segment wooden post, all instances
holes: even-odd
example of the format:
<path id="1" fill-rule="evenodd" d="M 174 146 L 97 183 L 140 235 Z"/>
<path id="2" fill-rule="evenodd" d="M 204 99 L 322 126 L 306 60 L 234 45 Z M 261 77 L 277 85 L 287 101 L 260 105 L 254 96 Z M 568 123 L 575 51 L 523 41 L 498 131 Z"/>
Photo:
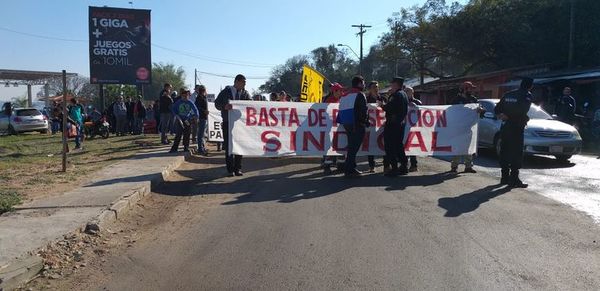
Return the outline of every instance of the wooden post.
<path id="1" fill-rule="evenodd" d="M 63 146 L 62 157 L 62 172 L 66 172 L 67 166 L 67 152 L 69 151 L 68 146 L 67 139 L 68 135 L 67 128 L 67 87 L 66 74 L 66 70 L 62 70 L 63 86 L 63 107 L 62 114 L 63 112 L 62 129 L 62 134 L 63 132 L 62 139 Z"/>

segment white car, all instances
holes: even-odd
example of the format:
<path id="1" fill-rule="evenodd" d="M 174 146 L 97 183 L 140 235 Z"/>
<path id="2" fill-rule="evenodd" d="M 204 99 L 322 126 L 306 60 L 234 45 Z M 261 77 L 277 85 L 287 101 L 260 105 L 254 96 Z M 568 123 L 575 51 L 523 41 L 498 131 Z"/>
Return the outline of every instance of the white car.
<path id="1" fill-rule="evenodd" d="M 34 108 L 14 108 L 9 116 L 5 111 L 0 112 L 0 132 L 7 132 L 10 134 L 15 134 L 27 132 L 37 131 L 44 134 L 48 132 L 48 122 L 47 117 L 43 115 L 40 111 Z"/>
<path id="2" fill-rule="evenodd" d="M 532 104 L 528 114 L 529 120 L 524 132 L 524 154 L 529 155 L 539 154 L 555 156 L 558 160 L 567 162 L 574 155 L 580 153 L 582 146 L 582 139 L 576 128 L 568 124 L 553 119 L 553 117 L 538 106 Z M 494 113 L 494 109 L 499 100 L 495 99 L 482 99 L 478 101 L 486 111 L 479 122 L 478 131 L 478 146 L 485 148 L 494 148 L 499 156 L 502 140 L 500 137 L 500 129 L 502 125 L 502 121 L 497 119 Z"/>

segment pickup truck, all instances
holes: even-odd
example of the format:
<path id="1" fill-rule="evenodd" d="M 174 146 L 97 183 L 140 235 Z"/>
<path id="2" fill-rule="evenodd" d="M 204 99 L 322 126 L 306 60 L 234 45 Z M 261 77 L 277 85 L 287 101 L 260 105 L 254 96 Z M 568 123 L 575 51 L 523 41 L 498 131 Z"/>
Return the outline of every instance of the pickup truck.
<path id="1" fill-rule="evenodd" d="M 14 108 L 10 102 L 8 102 L 3 104 L 0 114 L 0 132 L 7 132 L 10 134 L 15 134 L 27 132 L 37 131 L 44 134 L 48 132 L 48 119 L 40 111 L 34 108 Z"/>

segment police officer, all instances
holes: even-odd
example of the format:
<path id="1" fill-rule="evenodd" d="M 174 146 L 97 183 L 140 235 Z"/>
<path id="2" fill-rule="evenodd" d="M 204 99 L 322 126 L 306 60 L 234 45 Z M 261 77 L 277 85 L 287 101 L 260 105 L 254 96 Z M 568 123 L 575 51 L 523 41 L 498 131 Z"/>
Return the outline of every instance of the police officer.
<path id="1" fill-rule="evenodd" d="M 529 119 L 527 115 L 532 102 L 532 95 L 530 91 L 533 86 L 533 79 L 529 78 L 525 78 L 521 81 L 520 88 L 506 93 L 502 98 L 495 108 L 495 112 L 499 119 L 503 120 L 504 122 L 500 131 L 501 141 L 500 162 L 502 174 L 501 184 L 507 184 L 511 187 L 520 188 L 526 188 L 528 185 L 522 182 L 519 178 L 519 170 L 522 166 L 523 158 L 524 136 L 524 129 Z"/>
<path id="2" fill-rule="evenodd" d="M 406 94 L 403 90 L 404 79 L 399 77 L 394 77 L 391 83 L 391 87 L 389 100 L 386 104 L 378 103 L 385 112 L 386 120 L 384 127 L 384 145 L 386 156 L 386 161 L 391 165 L 391 170 L 384 174 L 388 177 L 394 177 L 400 175 L 406 175 L 408 172 L 407 164 L 409 160 L 405 154 L 403 141 L 404 135 L 405 120 L 408 110 L 408 98 Z M 398 161 L 400 164 L 400 168 L 398 168 Z"/>

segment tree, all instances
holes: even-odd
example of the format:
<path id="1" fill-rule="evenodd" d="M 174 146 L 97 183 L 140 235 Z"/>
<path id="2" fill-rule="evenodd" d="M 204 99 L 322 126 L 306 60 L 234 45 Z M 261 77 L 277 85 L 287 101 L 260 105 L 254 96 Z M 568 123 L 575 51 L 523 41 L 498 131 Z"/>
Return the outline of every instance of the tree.
<path id="1" fill-rule="evenodd" d="M 153 63 L 152 72 L 152 84 L 145 86 L 144 93 L 144 99 L 149 100 L 153 100 L 158 98 L 161 90 L 162 90 L 165 83 L 169 83 L 173 86 L 174 90 L 178 90 L 185 86 L 185 71 L 181 66 L 176 68 L 174 64 L 166 63 L 168 64 L 160 63 Z"/>
<path id="2" fill-rule="evenodd" d="M 28 107 L 28 100 L 27 96 L 23 95 L 24 96 L 14 97 L 12 99 L 13 107 L 16 108 L 23 108 Z"/>
<path id="3" fill-rule="evenodd" d="M 305 55 L 298 55 L 287 60 L 285 64 L 277 66 L 273 70 L 269 79 L 264 84 L 259 87 L 259 90 L 264 93 L 285 91 L 294 96 L 299 96 L 300 92 L 302 69 L 304 65 L 310 65 L 309 57 Z"/>
<path id="4" fill-rule="evenodd" d="M 311 53 L 312 66 L 332 82 L 337 82 L 341 84 L 350 85 L 352 77 L 358 73 L 358 63 L 347 57 L 346 51 L 340 50 L 334 45 L 332 44 L 326 47 L 321 47 L 314 49 Z"/>
<path id="5" fill-rule="evenodd" d="M 260 86 L 259 90 L 264 93 L 285 91 L 294 96 L 300 96 L 302 71 L 303 65 L 309 65 L 322 74 L 331 82 L 338 82 L 349 87 L 352 77 L 358 72 L 358 64 L 347 56 L 346 50 L 339 50 L 334 44 L 317 48 L 311 51 L 310 55 L 301 55 L 295 56 L 287 60 L 285 64 L 275 67 L 266 83 Z M 324 86 L 328 86 L 326 79 Z"/>

